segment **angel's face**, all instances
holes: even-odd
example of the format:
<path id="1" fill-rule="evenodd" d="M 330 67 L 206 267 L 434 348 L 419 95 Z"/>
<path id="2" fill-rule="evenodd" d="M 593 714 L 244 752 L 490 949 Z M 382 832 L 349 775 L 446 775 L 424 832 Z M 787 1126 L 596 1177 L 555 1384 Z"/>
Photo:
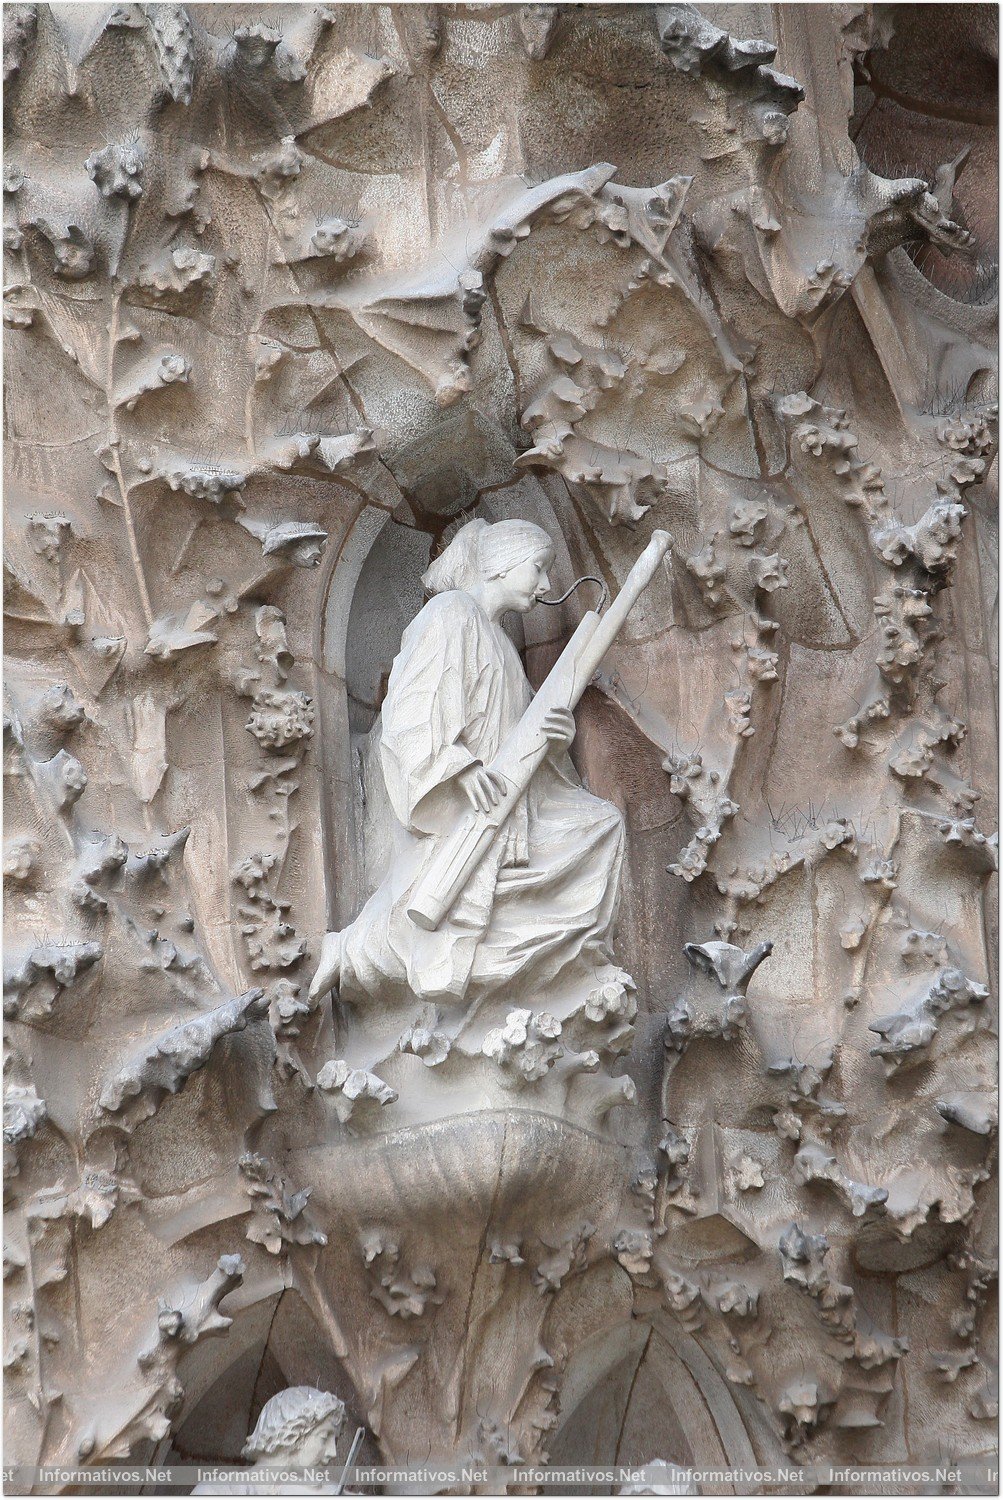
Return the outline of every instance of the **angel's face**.
<path id="1" fill-rule="evenodd" d="M 547 559 L 543 558 L 530 558 L 516 565 L 499 580 L 505 591 L 505 608 L 524 613 L 528 612 L 536 602 L 550 590 Z"/>
<path id="2" fill-rule="evenodd" d="M 295 1466 L 301 1468 L 322 1467 L 335 1461 L 338 1437 L 341 1424 L 332 1416 L 325 1419 L 303 1438 L 298 1446 Z"/>

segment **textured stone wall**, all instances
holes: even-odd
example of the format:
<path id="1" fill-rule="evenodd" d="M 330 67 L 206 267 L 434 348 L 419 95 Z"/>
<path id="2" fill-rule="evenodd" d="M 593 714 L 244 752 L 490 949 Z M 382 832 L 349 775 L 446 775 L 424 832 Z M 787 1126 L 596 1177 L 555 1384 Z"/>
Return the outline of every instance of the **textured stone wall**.
<path id="1" fill-rule="evenodd" d="M 992 1170 L 996 1125 L 990 923 L 994 864 L 995 7 L 826 5 L 9 5 L 5 6 L 6 687 L 5 1462 L 234 1457 L 267 1397 L 299 1381 L 338 1393 L 374 1456 L 730 1464 L 793 1457 L 930 1461 L 984 1454 L 994 1441 Z M 354 917 L 380 860 L 370 769 L 379 702 L 430 555 L 471 515 L 535 519 L 556 539 L 558 591 L 586 572 L 617 588 L 655 526 L 673 533 L 672 566 L 652 583 L 579 710 L 575 758 L 589 786 L 624 812 L 628 845 L 616 953 L 637 984 L 607 985 L 563 1036 L 508 1036 L 501 1079 L 440 1040 L 433 1015 L 404 1033 L 307 995 L 322 933 Z M 583 608 L 579 596 L 525 626 L 526 668 L 538 683 Z"/>

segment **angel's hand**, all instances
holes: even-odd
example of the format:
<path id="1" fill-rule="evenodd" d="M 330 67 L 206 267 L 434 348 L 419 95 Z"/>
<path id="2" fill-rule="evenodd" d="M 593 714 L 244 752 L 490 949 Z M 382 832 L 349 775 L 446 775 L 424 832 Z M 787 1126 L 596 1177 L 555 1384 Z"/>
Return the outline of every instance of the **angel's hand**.
<path id="1" fill-rule="evenodd" d="M 477 763 L 463 771 L 458 778 L 465 794 L 474 809 L 486 814 L 500 802 L 507 788 L 505 780 L 500 774 L 489 770 Z"/>
<path id="2" fill-rule="evenodd" d="M 546 737 L 552 744 L 566 746 L 570 745 L 574 738 L 576 730 L 574 714 L 569 708 L 555 708 L 548 711 L 544 716 L 542 722 L 542 730 Z"/>
<path id="3" fill-rule="evenodd" d="M 340 977 L 340 932 L 326 933 L 322 940 L 320 958 L 317 969 L 309 987 L 309 998 L 314 999 L 322 996 L 338 984 Z"/>

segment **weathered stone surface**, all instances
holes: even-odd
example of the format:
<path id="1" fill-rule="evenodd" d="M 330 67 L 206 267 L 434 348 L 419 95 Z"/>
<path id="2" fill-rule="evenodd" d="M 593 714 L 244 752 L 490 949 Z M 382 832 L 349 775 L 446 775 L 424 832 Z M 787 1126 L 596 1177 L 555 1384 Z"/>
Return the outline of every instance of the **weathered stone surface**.
<path id="1" fill-rule="evenodd" d="M 796 1458 L 935 1462 L 989 1451 L 996 1417 L 991 1196 L 996 1137 L 993 946 L 996 416 L 995 11 L 981 5 L 290 5 L 8 5 L 4 8 L 6 439 L 5 1464 L 212 1457 L 344 1456 L 359 1424 L 371 1456 L 717 1466 Z M 531 521 L 552 539 L 551 594 L 589 576 L 614 597 L 656 530 L 672 544 L 578 706 L 573 763 L 613 830 L 604 881 L 622 894 L 611 944 L 588 977 L 480 995 L 471 1012 L 440 994 L 310 986 L 389 869 L 391 820 L 378 743 L 389 674 L 431 563 L 473 518 Z M 507 622 L 535 688 L 595 600 L 586 588 Z"/>

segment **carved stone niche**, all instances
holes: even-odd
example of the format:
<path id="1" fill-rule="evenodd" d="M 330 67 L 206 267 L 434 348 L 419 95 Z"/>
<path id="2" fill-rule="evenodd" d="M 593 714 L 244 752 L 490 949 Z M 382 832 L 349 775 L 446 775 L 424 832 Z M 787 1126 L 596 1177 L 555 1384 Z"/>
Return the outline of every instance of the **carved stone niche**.
<path id="1" fill-rule="evenodd" d="M 361 1425 L 364 1459 L 752 1467 L 792 1460 L 961 1464 L 974 1486 L 994 1433 L 996 1255 L 989 1209 L 995 1158 L 993 590 L 996 550 L 995 12 L 980 7 L 797 5 L 17 5 L 5 6 L 5 1294 L 6 1463 L 226 1460 L 332 1441 L 339 1463 Z M 559 735 L 487 857 L 494 883 L 452 928 L 512 959 L 532 922 L 501 919 L 560 843 L 583 852 L 536 926 L 560 952 L 588 887 L 590 959 L 535 980 L 518 968 L 471 1000 L 414 962 L 405 983 L 345 966 L 345 940 L 403 858 L 384 752 L 414 639 L 447 661 L 415 722 L 475 785 L 445 705 L 474 626 L 415 636 L 418 621 L 482 606 L 511 691 L 541 688 L 585 619 L 668 544 L 576 705 L 569 765 Z M 485 532 L 523 539 L 502 565 L 443 587 L 444 559 Z M 551 607 L 514 597 L 497 633 L 490 589 L 528 567 Z"/>

